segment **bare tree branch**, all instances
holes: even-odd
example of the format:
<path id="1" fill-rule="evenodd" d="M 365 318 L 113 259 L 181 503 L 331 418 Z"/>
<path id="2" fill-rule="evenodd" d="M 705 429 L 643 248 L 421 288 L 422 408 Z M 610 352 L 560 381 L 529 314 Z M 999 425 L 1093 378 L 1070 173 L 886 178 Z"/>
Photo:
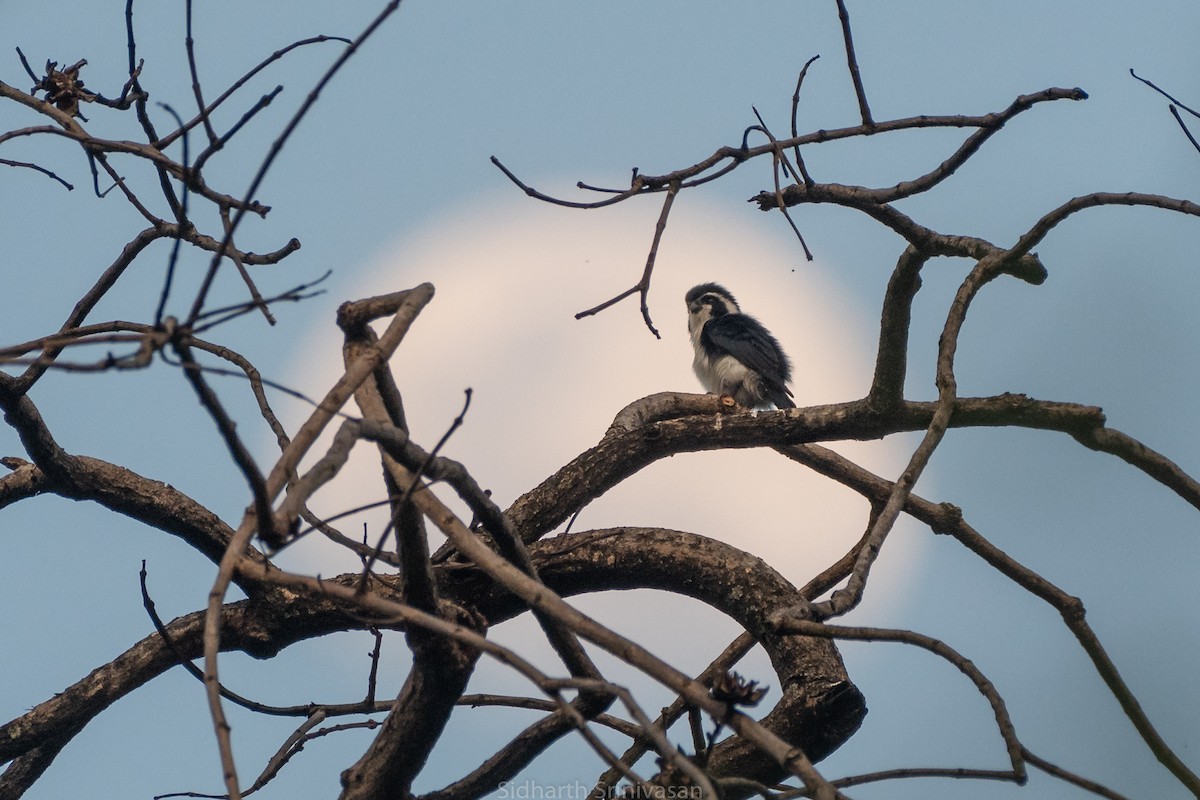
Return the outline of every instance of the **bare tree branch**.
<path id="1" fill-rule="evenodd" d="M 836 0 L 843 34 L 848 66 L 858 102 L 863 125 L 868 127 L 873 125 L 872 116 L 867 101 L 853 44 L 849 15 L 844 0 Z"/>
<path id="2" fill-rule="evenodd" d="M 433 296 L 433 285 L 423 284 L 411 290 L 394 296 L 388 301 L 395 304 L 395 315 L 377 346 L 354 362 L 331 389 L 284 451 L 265 480 L 265 496 L 268 502 L 275 498 L 289 475 L 294 474 L 299 461 L 312 445 L 316 438 L 362 382 L 395 351 L 416 316 Z M 220 569 L 209 596 L 205 619 L 205 668 L 207 692 L 222 759 L 226 788 L 233 800 L 239 796 L 239 785 L 233 760 L 228 725 L 222 709 L 218 687 L 217 656 L 220 649 L 220 611 L 223 599 L 256 530 L 254 516 L 248 513 L 231 538 L 219 564 Z M 291 523 L 286 527 L 274 530 L 291 530 Z"/>
<path id="3" fill-rule="evenodd" d="M 1011 764 L 1009 779 L 1022 786 L 1027 779 L 1021 745 L 1003 699 L 994 685 L 972 662 L 941 641 L 912 631 L 885 629 L 863 626 L 833 626 L 800 617 L 790 612 L 775 615 L 775 623 L 781 632 L 863 641 L 895 641 L 913 645 L 929 651 L 948 661 L 969 678 L 992 707 L 997 726 L 1004 741 Z"/>
<path id="4" fill-rule="evenodd" d="M 12 159 L 0 158 L 0 164 L 20 168 L 27 168 L 41 173 L 64 186 L 68 191 L 72 191 L 75 187 L 52 171 L 33 163 L 13 160 Z"/>
<path id="5" fill-rule="evenodd" d="M 201 314 L 221 259 L 247 209 L 252 207 L 253 198 L 284 145 L 313 106 L 324 88 L 358 50 L 399 7 L 401 0 L 391 0 L 350 44 L 320 78 L 303 103 L 274 141 L 251 181 L 243 203 L 227 203 L 226 207 L 235 209 L 235 213 L 226 230 L 219 249 L 210 264 L 187 319 L 188 326 Z"/>
<path id="6" fill-rule="evenodd" d="M 1200 216 L 1197 203 L 1153 194 L 1093 192 L 1039 213 L 1010 246 L 929 228 L 905 201 L 939 188 L 1014 119 L 1040 104 L 1088 97 L 1082 89 L 1050 88 L 1020 96 L 993 113 L 873 119 L 845 0 L 836 0 L 844 52 L 861 123 L 844 128 L 799 130 L 799 95 L 815 55 L 800 70 L 791 100 L 789 139 L 776 139 L 761 115 L 734 140 L 692 164 L 654 176 L 633 168 L 626 187 L 576 183 L 586 200 L 564 200 L 531 187 L 494 156 L 491 163 L 528 197 L 573 208 L 600 208 L 656 191 L 664 196 L 642 274 L 630 289 L 576 316 L 590 316 L 637 294 L 644 324 L 657 337 L 648 297 L 667 222 L 678 193 L 721 179 L 751 160 L 770 156 L 771 180 L 750 202 L 782 213 L 811 259 L 792 210 L 802 204 L 830 204 L 857 211 L 903 239 L 882 303 L 872 387 L 862 399 L 776 412 L 747 413 L 713 395 L 663 393 L 636 400 L 618 413 L 601 439 L 502 510 L 464 464 L 441 455 L 468 408 L 429 451 L 412 441 L 400 386 L 387 363 L 434 292 L 431 284 L 341 305 L 344 371 L 318 402 L 264 377 L 245 350 L 198 337 L 257 312 L 274 325 L 273 304 L 310 297 L 311 281 L 282 292 L 261 290 L 255 266 L 277 264 L 300 247 L 296 239 L 266 254 L 245 250 L 244 217 L 270 211 L 256 197 L 278 156 L 335 77 L 397 10 L 401 0 L 386 0 L 356 38 L 316 36 L 276 49 L 220 92 L 202 80 L 199 7 L 185 3 L 181 87 L 196 106 L 190 121 L 150 99 L 138 52 L 132 0 L 125 0 L 126 72 L 106 95 L 83 85 L 84 58 L 36 72 L 20 49 L 17 57 L 34 86 L 28 93 L 0 81 L 0 101 L 13 103 L 39 123 L 0 131 L 0 145 L 79 146 L 96 197 L 116 196 L 117 209 L 141 228 L 97 275 L 56 330 L 0 350 L 0 363 L 24 369 L 18 376 L 0 370 L 0 409 L 25 453 L 1 456 L 0 509 L 42 494 L 88 501 L 172 535 L 217 566 L 205 608 L 166 623 L 160 619 L 141 572 L 143 602 L 155 632 L 0 727 L 0 795 L 18 797 L 35 784 L 72 739 L 107 708 L 177 665 L 204 681 L 226 793 L 179 792 L 175 796 L 238 798 L 268 786 L 308 741 L 345 730 L 373 730 L 372 742 L 343 774 L 343 798 L 411 797 L 454 709 L 507 705 L 540 711 L 538 719 L 426 798 L 475 800 L 537 763 L 559 738 L 577 734 L 607 766 L 595 792 L 611 794 L 621 779 L 645 793 L 688 786 L 692 797 L 841 797 L 843 788 L 892 779 L 930 777 L 1025 782 L 1027 764 L 1085 791 L 1117 800 L 1121 795 L 1033 754 L 1020 743 L 999 692 L 975 665 L 941 640 L 904 630 L 823 624 L 859 605 L 899 514 L 906 513 L 961 544 L 1018 587 L 1056 609 L 1147 748 L 1185 788 L 1200 797 L 1200 779 L 1158 732 L 1085 618 L 1084 603 L 1007 555 L 966 523 L 958 507 L 924 500 L 912 488 L 949 431 L 965 427 L 1018 427 L 1067 434 L 1083 447 L 1117 456 L 1200 511 L 1200 483 L 1167 456 L 1108 426 L 1100 408 L 1010 394 L 960 398 L 956 375 L 958 337 L 977 294 L 1001 274 L 1039 285 L 1049 274 L 1034 250 L 1056 227 L 1085 208 L 1137 206 Z M 677 453 L 764 446 L 859 493 L 870 507 L 860 540 L 833 563 L 800 564 L 806 582 L 799 590 L 762 560 L 731 545 L 679 530 L 623 527 L 548 536 L 600 496 L 657 460 Z M 70 452 L 30 395 L 57 391 L 43 376 L 141 370 L 158 363 L 178 366 L 229 452 L 249 506 L 235 529 L 185 493 L 108 461 Z M 990 705 L 1007 752 L 1009 769 L 907 766 L 828 780 L 814 765 L 856 733 L 867 705 L 845 670 L 834 639 L 901 641 L 937 654 L 964 673 Z M 341 631 L 371 632 L 370 667 L 360 702 L 266 705 L 221 685 L 220 655 L 234 650 L 268 660 L 295 643 Z M 569 597 L 625 589 L 654 589 L 693 599 L 733 619 L 745 631 L 695 678 L 617 628 L 580 612 Z M 800 154 L 825 143 L 896 132 L 964 128 L 939 161 L 888 187 L 815 181 Z M 283 89 L 279 84 L 231 109 L 229 100 L 268 68 L 299 48 L 333 40 L 345 44 L 277 132 L 256 142 L 265 150 L 240 197 L 217 185 L 217 156 L 253 137 Z M 945 311 L 936 355 L 936 402 L 912 402 L 905 392 L 915 300 L 925 269 L 938 256 L 974 262 Z M 225 700 L 257 713 L 299 718 L 243 790 Z M 363 562 L 361 571 L 326 578 L 281 570 L 251 544 L 257 534 L 274 556 L 315 530 Z M 364 440 L 376 445 L 383 470 L 376 502 L 317 516 L 307 506 L 340 483 L 352 449 Z M 900 476 L 883 479 L 817 443 L 879 439 L 916 430 L 925 432 Z M 141 318 L 88 321 L 102 302 L 121 303 L 131 267 L 161 239 L 171 243 L 162 265 L 154 264 L 158 303 Z M 231 403 L 209 379 L 220 374 L 244 380 L 280 452 L 269 470 L 259 468 Z M 547 672 L 522 651 L 487 639 L 488 627 L 530 612 L 562 665 Z M 603 676 L 586 645 L 597 646 L 671 693 L 673 702 L 652 720 L 639 693 Z M 491 657 L 531 682 L 537 698 L 465 693 L 479 655 Z M 402 634 L 412 664 L 398 696 L 379 701 L 385 632 Z M 757 720 L 749 712 L 768 690 L 766 676 L 741 679 L 730 668 L 756 644 L 770 659 L 772 708 Z M 375 505 L 391 510 L 390 523 L 361 542 L 333 526 Z M 182 323 L 169 313 L 183 284 L 184 244 L 205 253 Z M 282 424 L 267 397 L 272 388 L 315 406 L 295 433 Z M 228 260 L 246 289 L 232 305 L 213 296 L 219 270 Z M 72 188 L 40 155 L 29 162 L 2 157 L 0 165 L 32 170 Z M 1200 148 L 1179 111 L 1198 113 L 1131 71 L 1132 76 L 1173 102 L 1170 111 L 1194 147 Z M 659 756 L 659 774 L 643 778 L 633 767 L 651 750 Z M 632 739 L 622 754 L 596 733 L 601 725 Z M 436 483 L 452 489 L 468 513 L 459 514 L 431 490 Z M 448 542 L 431 556 L 427 520 Z M 336 418 L 325 452 L 307 456 Z M 155 129 L 162 108 L 173 119 L 165 136 Z M 226 601 L 235 582 L 249 599 Z M 685 751 L 667 735 L 682 728 Z M 803 788 L 777 786 L 790 774 Z M 361 419 L 344 409 L 353 396 Z"/>
<path id="7" fill-rule="evenodd" d="M 1079 599 L 1069 595 L 1002 552 L 965 522 L 959 509 L 949 504 L 936 504 L 910 494 L 905 502 L 905 511 L 930 526 L 935 532 L 949 534 L 1030 593 L 1041 598 L 1056 609 L 1091 658 L 1097 670 L 1151 750 L 1185 785 L 1196 786 L 1196 777 L 1165 743 L 1150 722 L 1095 635 L 1085 621 L 1083 604 Z M 828 449 L 813 445 L 803 445 L 779 450 L 784 454 L 878 501 L 893 494 L 891 483 L 874 475 Z"/>

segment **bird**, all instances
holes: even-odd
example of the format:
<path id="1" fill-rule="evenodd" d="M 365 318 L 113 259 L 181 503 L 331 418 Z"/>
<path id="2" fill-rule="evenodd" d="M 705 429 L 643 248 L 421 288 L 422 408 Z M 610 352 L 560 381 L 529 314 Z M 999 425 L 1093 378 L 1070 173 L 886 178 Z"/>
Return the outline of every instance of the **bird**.
<path id="1" fill-rule="evenodd" d="M 740 405 L 748 408 L 763 409 L 773 406 L 779 409 L 796 408 L 787 384 L 791 379 L 791 363 L 774 336 L 755 318 L 742 312 L 733 295 L 720 284 L 704 283 L 694 287 L 686 293 L 685 299 L 688 311 L 688 328 L 694 350 L 693 369 L 702 386 L 709 392 L 731 397 Z"/>

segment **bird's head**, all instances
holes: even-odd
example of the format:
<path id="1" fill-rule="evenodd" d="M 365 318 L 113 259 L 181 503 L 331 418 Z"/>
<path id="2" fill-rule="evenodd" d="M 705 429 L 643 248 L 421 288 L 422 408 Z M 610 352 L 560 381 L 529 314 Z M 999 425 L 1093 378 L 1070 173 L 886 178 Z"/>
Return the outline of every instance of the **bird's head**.
<path id="1" fill-rule="evenodd" d="M 688 330 L 695 335 L 709 320 L 729 314 L 740 314 L 740 309 L 733 295 L 723 287 L 714 283 L 706 283 L 694 287 L 686 294 L 685 299 L 688 310 Z"/>

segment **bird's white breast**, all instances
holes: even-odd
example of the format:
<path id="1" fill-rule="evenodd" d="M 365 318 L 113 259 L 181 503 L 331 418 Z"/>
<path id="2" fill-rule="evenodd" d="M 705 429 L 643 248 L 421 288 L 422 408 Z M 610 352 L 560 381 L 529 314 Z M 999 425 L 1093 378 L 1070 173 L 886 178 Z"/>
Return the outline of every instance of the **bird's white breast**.
<path id="1" fill-rule="evenodd" d="M 700 342 L 701 326 L 695 326 L 691 332 L 691 336 L 694 350 L 693 370 L 701 384 L 708 392 L 723 394 L 735 394 L 737 387 L 742 385 L 749 371 L 743 364 L 730 355 L 726 354 L 711 359 Z"/>

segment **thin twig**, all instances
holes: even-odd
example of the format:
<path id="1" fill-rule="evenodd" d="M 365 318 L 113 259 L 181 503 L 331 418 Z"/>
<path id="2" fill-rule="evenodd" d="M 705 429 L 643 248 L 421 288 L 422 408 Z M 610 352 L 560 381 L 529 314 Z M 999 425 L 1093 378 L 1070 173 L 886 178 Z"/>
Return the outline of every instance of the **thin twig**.
<path id="1" fill-rule="evenodd" d="M 815 54 L 804 64 L 799 74 L 792 99 L 791 114 L 791 126 L 790 131 L 792 139 L 798 139 L 798 112 L 801 88 L 809 68 L 820 56 Z M 797 167 L 805 184 L 811 185 L 814 181 L 808 173 L 799 148 L 797 144 L 793 149 Z"/>
<path id="2" fill-rule="evenodd" d="M 273 500 L 282 488 L 288 475 L 294 474 L 297 465 L 327 425 L 362 382 L 368 378 L 378 365 L 391 356 L 400 343 L 416 315 L 433 296 L 433 285 L 424 284 L 396 297 L 397 308 L 392 321 L 374 349 L 349 366 L 289 444 L 264 482 L 267 501 Z M 205 616 L 204 645 L 206 687 L 227 790 L 233 800 L 240 797 L 229 726 L 222 707 L 220 695 L 216 690 L 220 647 L 220 611 L 226 593 L 256 530 L 256 515 L 247 514 L 230 540 L 221 559 L 217 576 L 208 597 Z"/>
<path id="3" fill-rule="evenodd" d="M 637 284 L 613 298 L 599 305 L 576 314 L 574 318 L 579 319 L 594 315 L 636 292 L 640 295 L 640 308 L 644 323 L 656 338 L 661 339 L 661 334 L 654 326 L 649 314 L 648 295 L 658 250 L 674 200 L 680 188 L 678 183 L 673 183 L 668 189 L 655 228 L 654 235 L 642 275 Z"/>
<path id="4" fill-rule="evenodd" d="M 201 170 L 209 158 L 218 152 L 255 116 L 269 105 L 283 91 L 283 86 L 279 85 L 263 96 L 232 125 L 227 132 L 210 143 L 209 147 L 202 151 L 196 159 L 193 169 L 197 171 Z M 188 127 L 181 124 L 179 130 L 186 131 Z"/>
<path id="5" fill-rule="evenodd" d="M 39 84 L 41 79 L 34 71 L 20 47 L 16 47 L 15 49 L 23 66 L 29 77 L 35 84 Z"/>
<path id="6" fill-rule="evenodd" d="M 1151 81 L 1142 77 L 1137 75 L 1134 69 L 1130 68 L 1129 72 L 1135 79 L 1143 83 L 1169 100 L 1174 105 L 1183 109 L 1193 116 L 1200 118 L 1200 112 L 1183 103 Z"/>
<path id="7" fill-rule="evenodd" d="M 777 206 L 789 224 L 799 241 L 805 254 L 806 260 L 811 262 L 814 258 L 799 228 L 793 219 L 784 200 L 780 178 L 781 166 L 784 172 L 792 174 L 795 180 L 802 180 L 787 160 L 785 151 L 780 147 L 777 140 L 767 127 L 757 109 L 752 107 L 753 111 L 760 123 L 759 130 L 764 133 L 775 148 L 773 152 L 773 158 L 772 173 Z"/>
<path id="8" fill-rule="evenodd" d="M 229 242 L 229 246 L 224 251 L 234 265 L 247 288 L 250 298 L 249 308 L 259 308 L 268 324 L 275 325 L 276 321 L 266 302 L 262 297 L 253 279 L 250 275 L 237 249 L 232 246 L 232 226 L 228 207 L 221 207 L 219 213 L 225 233 L 225 240 Z M 197 319 L 205 315 L 199 314 Z"/>
<path id="9" fill-rule="evenodd" d="M 185 0 L 185 49 L 193 94 L 195 98 L 198 111 L 211 146 L 218 138 L 212 126 L 210 116 L 207 112 L 199 77 L 195 54 L 192 13 L 193 7 L 193 0 Z M 181 130 L 183 126 L 182 119 L 176 116 L 178 126 Z"/>
<path id="10" fill-rule="evenodd" d="M 20 168 L 25 168 L 34 170 L 43 174 L 59 183 L 69 191 L 73 190 L 74 186 L 50 170 L 33 163 L 13 160 L 5 158 L 0 158 L 0 164 Z"/>
<path id="11" fill-rule="evenodd" d="M 153 322 L 156 327 L 161 324 L 170 295 L 182 243 L 182 237 L 176 236 L 173 241 L 163 280 L 163 284 Z M 177 219 L 181 231 L 191 227 L 188 217 L 188 204 L 189 194 L 187 181 L 181 181 L 182 193 L 179 201 Z M 182 166 L 185 173 L 189 170 L 189 139 L 185 136 L 182 141 Z M 191 17 L 191 0 L 187 1 L 188 29 L 188 42 L 189 60 L 191 60 L 191 37 L 190 33 Z M 158 103 L 167 112 L 182 126 L 182 119 L 172 107 L 165 103 Z M 196 81 L 195 88 L 199 99 L 199 87 Z"/>
<path id="12" fill-rule="evenodd" d="M 1039 757 L 1023 747 L 1023 757 L 1031 765 L 1053 776 L 1110 800 L 1128 800 L 1128 798 L 1100 784 L 1065 770 Z"/>
<path id="13" fill-rule="evenodd" d="M 1200 144 L 1184 122 L 1175 105 L 1169 107 L 1170 112 L 1176 120 L 1185 135 L 1197 151 L 1200 151 Z"/>
<path id="14" fill-rule="evenodd" d="M 188 326 L 201 314 L 217 271 L 235 232 L 263 181 L 285 144 L 314 105 L 325 87 L 358 50 L 399 7 L 401 0 L 391 0 L 350 44 L 321 77 L 279 135 L 273 142 L 244 195 L 244 200 L 236 206 L 236 211 L 226 231 L 220 247 L 202 281 L 187 319 Z"/>
<path id="15" fill-rule="evenodd" d="M 873 127 L 874 123 L 867 101 L 860 70 L 855 53 L 849 16 L 844 0 L 836 0 L 845 46 L 848 67 L 858 102 L 863 125 L 867 127 Z"/>
<path id="16" fill-rule="evenodd" d="M 199 114 L 185 125 L 160 139 L 154 138 L 154 146 L 160 149 L 164 149 L 189 130 L 199 124 L 206 117 L 210 117 L 219 106 L 262 70 L 294 49 L 311 44 L 334 41 L 349 45 L 353 42 L 345 37 L 320 35 L 295 42 L 273 53 L 237 80 L 223 93 Z"/>
<path id="17" fill-rule="evenodd" d="M 171 342 L 175 353 L 180 359 L 185 377 L 194 389 L 201 404 L 212 418 L 234 461 L 245 478 L 251 491 L 259 536 L 269 544 L 282 543 L 285 534 L 273 525 L 275 519 L 267 491 L 266 482 L 252 455 L 236 432 L 236 425 L 213 390 L 209 386 L 186 344 L 176 340 Z"/>
<path id="18" fill-rule="evenodd" d="M 1055 608 L 1090 658 L 1095 668 L 1151 751 L 1180 781 L 1194 792 L 1200 793 L 1200 781 L 1165 742 L 1154 727 L 1086 620 L 1082 602 L 1019 563 L 991 543 L 964 520 L 961 510 L 948 504 L 936 504 L 911 493 L 905 502 L 905 511 L 931 527 L 935 532 L 948 534 L 1018 585 Z M 892 496 L 894 488 L 891 482 L 877 476 L 830 450 L 815 444 L 778 449 L 784 454 L 842 483 L 878 503 Z"/>
<path id="19" fill-rule="evenodd" d="M 469 387 L 464 390 L 464 400 L 462 408 L 424 460 L 410 476 L 410 481 L 397 503 L 397 508 L 401 509 L 411 504 L 413 492 L 419 487 L 425 488 L 421 483 L 422 477 L 440 451 L 463 423 L 470 406 L 473 391 Z M 365 560 L 360 577 L 360 589 L 365 590 L 367 579 L 378 556 L 383 550 L 389 525 L 378 541 L 370 556 Z M 404 550 L 402 546 L 399 551 L 403 562 Z M 412 603 L 419 607 L 420 603 Z M 428 561 L 428 554 L 424 559 Z"/>
<path id="20" fill-rule="evenodd" d="M 832 784 L 839 788 L 847 788 L 881 781 L 920 778 L 941 778 L 994 780 L 1008 782 L 1023 783 L 1015 780 L 1013 772 L 1008 770 L 993 770 L 958 767 L 945 768 L 931 767 L 906 767 L 860 774 L 832 780 Z"/>
<path id="21" fill-rule="evenodd" d="M 560 707 L 554 701 L 532 697 L 519 697 L 507 695 L 479 694 L 464 694 L 458 699 L 457 704 L 472 707 L 499 707 L 540 710 L 554 713 Z M 632 738 L 636 738 L 643 732 L 640 726 L 609 714 L 603 713 L 589 719 L 590 721 L 610 728 Z M 625 763 L 630 763 L 623 758 L 619 759 Z"/>
<path id="22" fill-rule="evenodd" d="M 155 604 L 149 593 L 147 582 L 148 574 L 144 558 L 139 573 L 139 581 L 143 607 L 164 644 L 175 657 L 179 665 L 187 672 L 202 683 L 205 679 L 202 671 L 187 657 L 180 650 L 157 612 Z M 313 714 L 314 704 L 308 703 L 297 706 L 274 706 L 251 700 L 221 685 L 220 688 L 221 696 L 233 703 L 250 711 L 270 716 L 291 717 Z M 390 703 L 377 708 L 373 698 L 369 697 L 364 702 L 337 706 L 319 706 L 323 716 L 328 716 L 386 710 Z"/>
<path id="23" fill-rule="evenodd" d="M 494 155 L 489 158 L 493 164 L 503 172 L 506 177 L 527 195 L 538 200 L 565 207 L 580 209 L 593 209 L 613 205 L 641 193 L 643 189 L 643 182 L 641 176 L 636 172 L 630 188 L 617 191 L 614 196 L 603 201 L 587 202 L 568 201 L 547 195 L 525 184 Z M 607 192 L 611 190 L 593 189 L 595 191 Z"/>
<path id="24" fill-rule="evenodd" d="M 899 642 L 916 646 L 926 650 L 949 662 L 970 679 L 991 706 L 997 727 L 1005 743 L 1011 767 L 1008 778 L 1019 784 L 1024 784 L 1027 777 L 1020 743 L 1002 697 L 992 682 L 969 660 L 940 640 L 911 631 L 860 626 L 833 626 L 792 615 L 776 615 L 773 621 L 780 632 L 859 641 L 882 641 Z"/>

